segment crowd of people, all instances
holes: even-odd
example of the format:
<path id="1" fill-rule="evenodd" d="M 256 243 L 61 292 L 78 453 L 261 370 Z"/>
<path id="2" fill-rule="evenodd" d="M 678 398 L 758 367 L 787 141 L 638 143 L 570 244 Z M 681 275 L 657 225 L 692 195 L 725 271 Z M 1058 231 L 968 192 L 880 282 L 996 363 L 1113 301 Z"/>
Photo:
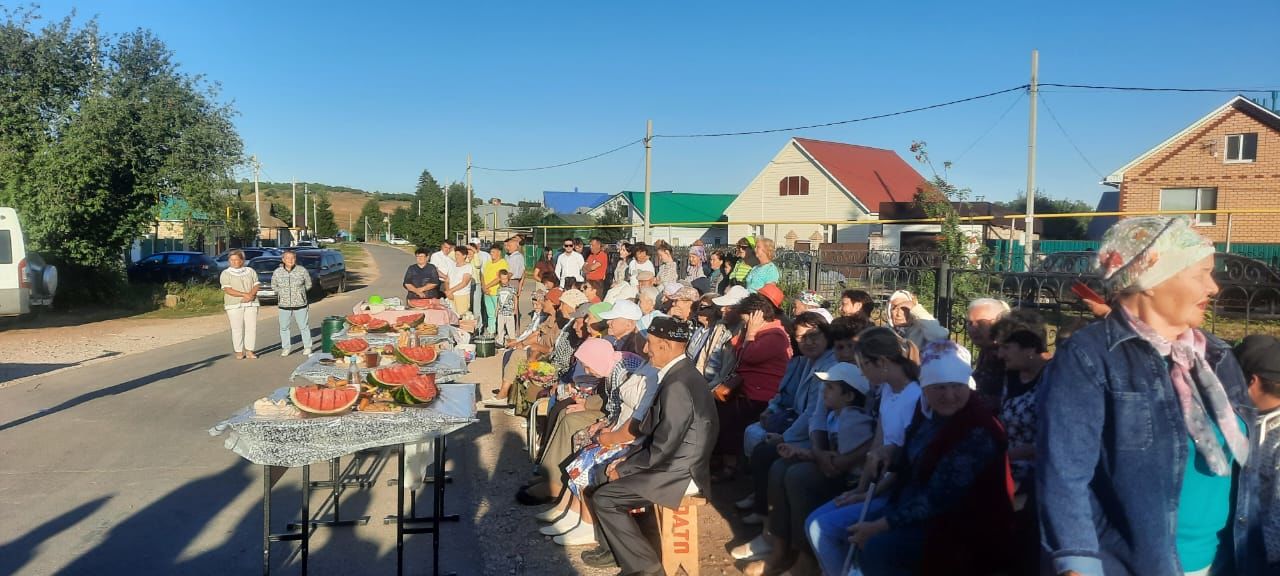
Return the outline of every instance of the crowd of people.
<path id="1" fill-rule="evenodd" d="M 1251 335 L 1234 348 L 1199 328 L 1216 289 L 1212 279 L 1213 249 L 1183 218 L 1126 218 L 1107 232 L 1098 260 L 1111 298 L 1090 322 L 1057 327 L 1055 339 L 1038 313 L 987 297 L 968 303 L 965 346 L 959 345 L 910 291 L 896 291 L 881 301 L 865 291 L 848 290 L 832 303 L 811 290 L 784 296 L 770 238 L 744 238 L 725 252 L 694 245 L 681 265 L 668 244 L 620 244 L 612 267 L 602 242 L 566 239 L 560 255 L 548 250 L 533 269 L 536 307 L 522 332 L 499 343 L 555 368 L 549 381 L 506 379 L 484 404 L 527 417 L 530 402 L 547 397 L 551 406 L 539 421 L 534 471 L 515 497 L 520 504 L 551 507 L 537 514 L 542 532 L 563 546 L 591 546 L 581 557 L 589 566 L 620 566 L 623 574 L 662 574 L 661 558 L 635 520 L 634 512 L 652 505 L 676 508 L 688 494 L 751 488 L 732 504 L 760 535 L 730 549 L 747 574 L 868 574 L 1280 574 L 1280 340 Z M 513 272 L 496 277 L 503 290 L 511 284 Z"/>

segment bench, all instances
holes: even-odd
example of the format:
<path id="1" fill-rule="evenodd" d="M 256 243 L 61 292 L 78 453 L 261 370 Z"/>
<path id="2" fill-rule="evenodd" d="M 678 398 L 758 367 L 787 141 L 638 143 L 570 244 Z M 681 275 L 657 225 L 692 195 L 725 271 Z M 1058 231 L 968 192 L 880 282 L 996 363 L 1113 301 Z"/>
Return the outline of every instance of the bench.
<path id="1" fill-rule="evenodd" d="M 661 554 L 664 571 L 669 575 L 678 574 L 678 569 L 682 567 L 688 576 L 699 576 L 700 572 L 698 513 L 699 507 L 708 503 L 705 497 L 696 494 L 685 496 L 679 507 L 674 509 L 658 506 L 654 507 L 658 523 L 661 546 Z"/>

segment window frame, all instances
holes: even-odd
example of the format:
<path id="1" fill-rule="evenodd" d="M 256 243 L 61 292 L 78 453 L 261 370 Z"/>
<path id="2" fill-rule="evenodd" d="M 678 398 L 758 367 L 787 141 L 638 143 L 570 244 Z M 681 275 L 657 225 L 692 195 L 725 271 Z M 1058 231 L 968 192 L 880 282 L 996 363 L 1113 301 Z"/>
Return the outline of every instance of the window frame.
<path id="1" fill-rule="evenodd" d="M 809 195 L 809 180 L 803 176 L 796 175 L 782 177 L 779 181 L 779 197 L 798 196 L 805 196 Z M 791 184 L 793 178 L 796 184 L 794 190 Z"/>
<path id="2" fill-rule="evenodd" d="M 1224 139 L 1224 144 L 1223 155 L 1224 163 L 1231 164 L 1246 164 L 1256 162 L 1258 142 L 1258 133 L 1254 132 L 1227 134 Z M 1252 158 L 1244 158 L 1245 145 L 1248 136 L 1252 135 L 1254 142 Z M 1240 158 L 1230 158 L 1230 143 L 1233 138 L 1239 138 L 1239 144 L 1238 150 Z"/>
<path id="3" fill-rule="evenodd" d="M 1180 188 L 1163 188 L 1160 190 L 1159 203 L 1159 207 L 1161 211 L 1167 210 L 1165 206 L 1165 193 L 1171 192 L 1194 191 L 1194 205 L 1193 210 L 1217 210 L 1219 189 L 1215 187 L 1184 187 Z M 1216 226 L 1216 214 L 1191 214 L 1194 225 L 1199 227 Z M 1203 200 L 1205 191 L 1212 191 L 1214 199 L 1213 207 L 1204 207 Z"/>

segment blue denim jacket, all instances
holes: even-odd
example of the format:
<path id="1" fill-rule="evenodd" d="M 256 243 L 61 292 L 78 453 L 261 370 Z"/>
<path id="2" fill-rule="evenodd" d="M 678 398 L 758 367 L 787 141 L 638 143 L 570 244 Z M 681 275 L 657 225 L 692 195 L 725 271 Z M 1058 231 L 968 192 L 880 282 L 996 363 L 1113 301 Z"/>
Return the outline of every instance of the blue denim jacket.
<path id="1" fill-rule="evenodd" d="M 1181 576 L 1175 541 L 1178 500 L 1188 454 L 1188 435 L 1165 360 L 1117 314 L 1078 331 L 1057 353 L 1048 366 L 1037 392 L 1038 428 L 1037 485 L 1043 550 L 1049 555 L 1055 574 L 1070 570 L 1086 575 Z M 1213 574 L 1243 573 L 1249 528 L 1252 466 L 1243 471 L 1236 465 L 1232 520 L 1214 565 Z M 1219 377 L 1237 414 L 1248 424 L 1253 437 L 1256 411 L 1248 396 L 1242 372 L 1226 343 L 1207 333 L 1206 359 Z"/>

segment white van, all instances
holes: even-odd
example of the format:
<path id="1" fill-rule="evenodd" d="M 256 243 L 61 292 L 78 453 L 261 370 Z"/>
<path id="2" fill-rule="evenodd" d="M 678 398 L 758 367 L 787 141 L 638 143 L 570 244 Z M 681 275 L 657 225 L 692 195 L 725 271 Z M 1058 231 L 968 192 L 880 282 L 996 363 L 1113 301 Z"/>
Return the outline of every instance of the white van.
<path id="1" fill-rule="evenodd" d="M 57 287 L 57 272 L 55 266 L 47 265 L 37 253 L 26 253 L 24 236 L 14 208 L 0 207 L 0 317 L 24 315 L 31 312 L 33 306 L 50 306 Z"/>

